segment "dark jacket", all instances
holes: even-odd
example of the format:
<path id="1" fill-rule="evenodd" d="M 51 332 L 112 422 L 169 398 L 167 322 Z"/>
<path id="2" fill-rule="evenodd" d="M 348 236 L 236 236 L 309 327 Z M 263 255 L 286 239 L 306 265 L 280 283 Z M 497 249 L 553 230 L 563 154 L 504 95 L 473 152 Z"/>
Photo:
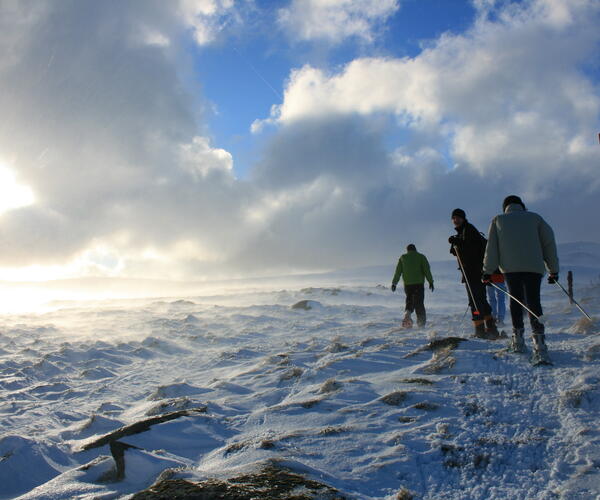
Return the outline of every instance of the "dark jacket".
<path id="1" fill-rule="evenodd" d="M 455 229 L 457 233 L 454 245 L 458 246 L 458 254 L 467 274 L 471 276 L 476 276 L 478 280 L 482 273 L 483 263 L 486 247 L 486 240 L 476 228 L 470 222 L 466 221 L 461 227 Z M 451 246 L 450 253 L 457 256 L 454 247 Z"/>

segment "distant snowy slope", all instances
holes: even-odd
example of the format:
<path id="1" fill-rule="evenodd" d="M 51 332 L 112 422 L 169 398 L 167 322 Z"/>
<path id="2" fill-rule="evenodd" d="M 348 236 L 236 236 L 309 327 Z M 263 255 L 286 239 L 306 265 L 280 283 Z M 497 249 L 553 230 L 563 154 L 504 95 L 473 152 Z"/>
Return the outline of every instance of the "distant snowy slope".
<path id="1" fill-rule="evenodd" d="M 592 242 L 576 242 L 572 243 L 566 243 L 558 245 L 559 256 L 563 267 L 568 266 L 573 266 L 581 268 L 587 268 L 600 271 L 600 244 Z"/>

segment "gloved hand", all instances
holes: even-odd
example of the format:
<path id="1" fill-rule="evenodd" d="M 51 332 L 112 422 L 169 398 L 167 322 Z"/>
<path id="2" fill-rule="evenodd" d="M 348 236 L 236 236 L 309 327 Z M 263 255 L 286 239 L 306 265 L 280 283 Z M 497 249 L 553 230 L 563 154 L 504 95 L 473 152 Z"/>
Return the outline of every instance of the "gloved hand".
<path id="1" fill-rule="evenodd" d="M 458 236 L 456 235 L 454 235 L 449 237 L 448 242 L 452 245 L 458 245 L 458 244 L 460 240 Z"/>
<path id="2" fill-rule="evenodd" d="M 491 283 L 492 278 L 493 277 L 489 274 L 484 273 L 482 276 L 482 280 L 481 278 L 482 283 L 487 284 Z"/>
<path id="3" fill-rule="evenodd" d="M 432 281 L 429 285 L 429 288 L 432 293 L 434 290 L 434 285 Z"/>
<path id="4" fill-rule="evenodd" d="M 392 284 L 391 287 L 392 292 L 395 292 L 396 290 L 396 285 L 394 284 Z"/>
<path id="5" fill-rule="evenodd" d="M 559 277 L 558 273 L 553 273 L 548 276 L 548 283 L 551 284 L 558 282 L 559 278 Z"/>

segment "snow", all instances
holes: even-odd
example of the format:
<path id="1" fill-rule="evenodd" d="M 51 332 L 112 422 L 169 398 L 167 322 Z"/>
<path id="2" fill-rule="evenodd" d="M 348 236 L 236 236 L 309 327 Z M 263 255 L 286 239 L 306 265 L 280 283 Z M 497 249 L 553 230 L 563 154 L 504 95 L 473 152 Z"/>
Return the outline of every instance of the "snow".
<path id="1" fill-rule="evenodd" d="M 471 338 L 464 288 L 460 285 L 455 264 L 433 264 L 436 292 L 427 294 L 428 323 L 425 328 L 400 329 L 404 294 L 388 290 L 394 266 L 307 277 L 282 288 L 281 282 L 202 295 L 167 298 L 63 303 L 44 312 L 4 315 L 0 320 L 0 498 L 55 499 L 123 498 L 150 485 L 167 469 L 186 479 L 225 478 L 273 460 L 336 488 L 349 498 L 374 499 L 392 498 L 404 488 L 422 498 L 470 499 L 595 498 L 600 494 L 600 342 L 598 322 L 583 324 L 580 313 L 555 286 L 543 285 L 547 342 L 554 367 L 531 367 L 527 355 L 505 353 L 506 340 L 493 342 Z M 110 431 L 157 415 L 206 407 L 206 413 L 192 413 L 153 426 L 147 431 L 119 439 L 135 447 L 125 450 L 125 480 L 106 481 L 114 466 L 108 445 L 83 451 L 83 447 Z M 596 268 L 588 274 L 576 273 L 576 299 L 593 316 L 600 309 L 600 285 Z M 450 337 L 466 339 L 432 350 L 433 341 Z M 586 270 L 592 260 L 587 248 Z"/>

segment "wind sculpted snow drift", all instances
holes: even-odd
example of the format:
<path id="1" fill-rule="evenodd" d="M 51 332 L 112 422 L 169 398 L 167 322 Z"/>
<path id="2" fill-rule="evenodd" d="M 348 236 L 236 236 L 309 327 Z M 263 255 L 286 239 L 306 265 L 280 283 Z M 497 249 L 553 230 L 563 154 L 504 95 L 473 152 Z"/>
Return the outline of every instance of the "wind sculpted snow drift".
<path id="1" fill-rule="evenodd" d="M 313 288 L 253 289 L 218 295 L 173 299 L 77 303 L 42 314 L 4 315 L 0 320 L 0 497 L 29 499 L 124 498 L 160 480 L 213 481 L 213 486 L 240 476 L 257 478 L 274 467 L 294 477 L 305 477 L 294 486 L 310 498 L 310 485 L 322 484 L 321 496 L 370 499 L 396 498 L 399 492 L 424 499 L 591 498 L 600 493 L 600 431 L 596 428 L 600 399 L 600 332 L 573 329 L 580 317 L 559 290 L 544 284 L 543 302 L 547 318 L 548 342 L 554 368 L 532 368 L 524 356 L 506 354 L 501 343 L 470 338 L 471 328 L 464 316 L 465 294 L 453 266 L 433 266 L 437 289 L 425 299 L 430 321 L 424 329 L 400 330 L 404 296 L 387 288 L 393 269 L 352 278 L 350 274 L 312 280 Z M 576 276 L 576 298 L 593 313 L 600 309 L 600 284 L 596 275 Z M 106 434 L 122 444 L 123 476 L 118 478 L 110 439 L 92 444 Z M 291 308 L 300 301 L 308 301 L 310 308 Z"/>

